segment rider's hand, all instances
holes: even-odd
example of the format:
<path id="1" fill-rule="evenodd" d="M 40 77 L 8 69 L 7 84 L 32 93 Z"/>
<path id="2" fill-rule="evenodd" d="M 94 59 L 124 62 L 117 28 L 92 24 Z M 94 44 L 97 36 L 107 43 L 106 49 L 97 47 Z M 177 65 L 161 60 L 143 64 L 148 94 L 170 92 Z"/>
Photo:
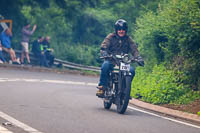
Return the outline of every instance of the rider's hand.
<path id="1" fill-rule="evenodd" d="M 109 55 L 107 51 L 103 50 L 100 50 L 100 53 L 102 57 L 107 57 Z"/>
<path id="2" fill-rule="evenodd" d="M 139 56 L 137 57 L 138 63 L 140 66 L 144 66 L 144 61 L 141 56 Z"/>

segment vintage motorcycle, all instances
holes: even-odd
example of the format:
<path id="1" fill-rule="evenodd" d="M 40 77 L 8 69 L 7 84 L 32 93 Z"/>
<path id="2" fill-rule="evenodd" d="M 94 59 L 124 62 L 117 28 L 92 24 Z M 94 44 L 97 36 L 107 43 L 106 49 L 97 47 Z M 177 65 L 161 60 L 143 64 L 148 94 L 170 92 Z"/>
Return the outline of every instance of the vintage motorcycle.
<path id="1" fill-rule="evenodd" d="M 103 99 L 104 107 L 106 109 L 110 109 L 111 105 L 114 104 L 115 104 L 117 108 L 117 112 L 121 114 L 125 113 L 126 110 L 129 102 L 131 89 L 131 80 L 130 65 L 132 62 L 136 62 L 140 65 L 142 66 L 145 64 L 141 64 L 138 59 L 132 57 L 127 54 L 123 54 L 119 55 L 108 55 L 100 58 L 108 59 L 109 58 L 113 61 L 114 61 L 116 65 L 115 66 L 113 70 L 109 72 L 109 78 L 108 87 L 105 91 Z"/>

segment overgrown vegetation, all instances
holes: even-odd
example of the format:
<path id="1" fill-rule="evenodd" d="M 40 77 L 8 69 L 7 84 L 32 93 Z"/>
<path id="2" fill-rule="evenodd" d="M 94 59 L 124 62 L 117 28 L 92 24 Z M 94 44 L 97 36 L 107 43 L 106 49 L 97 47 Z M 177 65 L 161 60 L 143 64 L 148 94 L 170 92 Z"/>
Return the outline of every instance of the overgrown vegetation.
<path id="1" fill-rule="evenodd" d="M 156 104 L 165 103 L 175 102 L 179 103 L 183 103 L 191 101 L 195 99 L 200 99 L 199 92 L 193 92 L 193 90 L 200 90 L 200 68 L 199 64 L 200 58 L 200 2 L 196 0 L 171 0 L 171 1 L 161 4 L 155 13 L 151 11 L 145 14 L 141 17 L 137 19 L 137 28 L 134 35 L 135 35 L 136 41 L 140 44 L 139 48 L 142 54 L 146 58 L 147 62 L 145 70 L 137 70 L 140 75 L 136 76 L 135 80 L 133 84 L 133 95 L 137 96 L 139 94 L 145 100 Z"/>
<path id="2" fill-rule="evenodd" d="M 199 93 L 200 92 L 191 91 L 191 90 L 188 86 L 184 85 L 181 81 L 182 79 L 177 78 L 176 73 L 175 74 L 173 70 L 168 69 L 162 64 L 159 65 L 155 65 L 151 73 L 147 72 L 145 72 L 145 69 L 141 68 L 137 68 L 137 73 L 132 84 L 132 88 L 133 88 L 132 94 L 134 97 L 143 99 L 145 101 L 156 104 L 165 104 L 172 103 L 185 104 L 200 98 Z"/>
<path id="3" fill-rule="evenodd" d="M 200 0 L 120 0 L 48 0 L 44 1 L 36 0 L 1 0 L 0 9 L 0 14 L 6 18 L 13 20 L 13 37 L 12 44 L 15 49 L 20 49 L 21 33 L 22 26 L 29 22 L 38 26 L 36 31 L 32 37 L 31 42 L 39 36 L 51 35 L 51 44 L 55 51 L 56 57 L 65 60 L 81 64 L 96 66 L 100 66 L 101 62 L 99 59 L 99 45 L 107 34 L 113 31 L 113 25 L 116 20 L 120 18 L 127 20 L 129 27 L 129 33 L 139 45 L 138 47 L 142 56 L 143 56 L 146 64 L 145 68 L 137 67 L 135 77 L 132 86 L 132 96 L 136 97 L 155 104 L 172 103 L 177 103 L 181 104 L 189 102 L 196 99 L 200 99 L 199 91 L 200 89 L 200 39 Z"/>

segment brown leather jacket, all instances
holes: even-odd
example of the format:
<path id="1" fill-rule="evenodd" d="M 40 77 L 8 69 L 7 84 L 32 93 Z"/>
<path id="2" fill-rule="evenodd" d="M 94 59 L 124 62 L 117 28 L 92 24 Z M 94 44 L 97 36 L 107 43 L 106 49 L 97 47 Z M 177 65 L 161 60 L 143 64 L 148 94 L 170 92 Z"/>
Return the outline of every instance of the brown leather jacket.
<path id="1" fill-rule="evenodd" d="M 122 53 L 126 54 L 130 53 L 135 57 L 139 56 L 139 53 L 137 47 L 135 43 L 131 38 L 130 36 L 126 35 L 121 39 L 114 33 L 110 33 L 104 40 L 101 45 L 101 50 L 105 50 L 109 53 L 121 54 Z"/>

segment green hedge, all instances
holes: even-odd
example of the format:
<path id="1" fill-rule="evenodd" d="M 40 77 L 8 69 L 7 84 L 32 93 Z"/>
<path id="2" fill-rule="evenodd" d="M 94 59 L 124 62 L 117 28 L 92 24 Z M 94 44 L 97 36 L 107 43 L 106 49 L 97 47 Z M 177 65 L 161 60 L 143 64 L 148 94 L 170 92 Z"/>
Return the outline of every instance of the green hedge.
<path id="1" fill-rule="evenodd" d="M 154 65 L 152 72 L 146 72 L 144 68 L 139 68 L 139 66 L 136 70 L 136 75 L 132 83 L 132 88 L 131 95 L 136 98 L 140 98 L 145 101 L 155 104 L 161 104 L 173 102 L 186 93 L 187 89 L 184 89 L 184 88 L 183 84 L 178 83 L 175 74 L 172 70 L 168 70 L 164 65 L 156 65 L 155 67 Z"/>

